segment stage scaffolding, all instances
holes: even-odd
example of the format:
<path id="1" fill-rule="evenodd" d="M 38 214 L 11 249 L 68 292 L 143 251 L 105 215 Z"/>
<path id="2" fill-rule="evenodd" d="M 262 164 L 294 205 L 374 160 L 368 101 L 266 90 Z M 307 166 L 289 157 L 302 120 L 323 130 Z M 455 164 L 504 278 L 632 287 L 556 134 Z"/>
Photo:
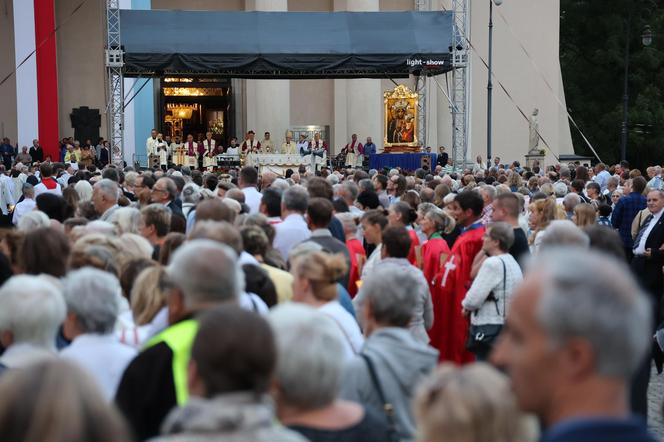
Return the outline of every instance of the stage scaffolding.
<path id="1" fill-rule="evenodd" d="M 124 94 L 122 69 L 123 65 L 123 52 L 121 47 L 120 30 L 120 15 L 119 0 L 106 0 L 107 45 L 106 46 L 105 57 L 107 72 L 107 83 L 108 87 L 106 108 L 108 128 L 108 139 L 111 147 L 112 159 L 115 164 L 122 165 L 124 158 L 124 133 L 123 129 L 124 117 Z"/>
<path id="2" fill-rule="evenodd" d="M 453 139 L 452 154 L 455 168 L 464 168 L 466 164 L 469 138 L 469 120 L 470 92 L 468 88 L 470 84 L 470 63 L 468 47 L 468 31 L 470 23 L 468 9 L 469 0 L 452 0 L 454 16 L 453 26 L 454 32 L 454 43 L 452 49 L 452 64 L 453 62 L 451 101 L 453 126 L 452 141 Z"/>

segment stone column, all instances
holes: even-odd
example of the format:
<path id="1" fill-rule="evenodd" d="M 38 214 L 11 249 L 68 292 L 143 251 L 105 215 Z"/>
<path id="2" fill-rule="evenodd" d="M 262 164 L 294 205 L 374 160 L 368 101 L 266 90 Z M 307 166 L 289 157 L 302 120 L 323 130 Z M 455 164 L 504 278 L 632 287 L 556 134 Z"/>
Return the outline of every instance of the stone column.
<path id="1" fill-rule="evenodd" d="M 269 131 L 275 146 L 280 146 L 284 139 L 285 132 L 290 126 L 290 80 L 246 80 L 246 130 L 255 130 L 257 140 L 262 140 L 264 131 Z M 287 0 L 247 0 L 244 8 L 248 11 L 287 11 L 288 7 Z M 238 132 L 237 136 L 241 139 L 244 134 Z M 236 118 L 236 124 L 239 126 Z"/>
<path id="2" fill-rule="evenodd" d="M 377 79 L 340 79 L 334 81 L 334 106 L 335 104 L 333 139 L 334 147 L 338 149 L 343 148 L 353 133 L 357 134 L 360 141 L 364 143 L 367 136 L 371 136 L 379 151 L 382 150 L 383 140 L 383 101 L 381 87 L 381 81 Z M 334 11 L 379 11 L 380 7 L 379 0 L 334 0 Z"/>

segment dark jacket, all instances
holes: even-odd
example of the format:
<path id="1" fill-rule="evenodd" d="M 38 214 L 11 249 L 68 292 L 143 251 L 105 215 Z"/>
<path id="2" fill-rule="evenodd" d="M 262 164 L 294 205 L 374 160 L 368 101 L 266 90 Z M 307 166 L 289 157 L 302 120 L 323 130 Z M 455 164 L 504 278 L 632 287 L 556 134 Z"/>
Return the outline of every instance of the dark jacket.
<path id="1" fill-rule="evenodd" d="M 631 248 L 633 245 L 633 240 L 631 234 L 631 225 L 637 213 L 646 208 L 646 197 L 636 192 L 633 192 L 628 195 L 621 198 L 616 205 L 613 211 L 612 218 L 612 222 L 613 228 L 618 229 L 625 248 Z"/>
<path id="2" fill-rule="evenodd" d="M 29 154 L 31 157 L 33 162 L 42 162 L 44 157 L 43 152 L 43 148 L 39 145 L 37 149 L 33 146 L 35 145 L 31 146 L 29 150 Z"/>
<path id="3" fill-rule="evenodd" d="M 625 420 L 601 418 L 593 418 L 580 419 L 564 422 L 556 425 L 544 433 L 541 442 L 655 442 L 655 438 L 649 433 L 644 422 L 635 418 Z"/>

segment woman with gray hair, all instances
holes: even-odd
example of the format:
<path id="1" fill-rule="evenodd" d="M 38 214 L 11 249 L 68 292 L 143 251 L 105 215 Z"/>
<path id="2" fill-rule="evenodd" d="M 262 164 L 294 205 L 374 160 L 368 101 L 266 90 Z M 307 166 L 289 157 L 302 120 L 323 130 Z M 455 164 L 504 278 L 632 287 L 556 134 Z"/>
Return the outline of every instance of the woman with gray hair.
<path id="1" fill-rule="evenodd" d="M 57 286 L 57 280 L 44 276 L 35 276 L 21 275 L 10 278 L 0 289 L 0 333 L 2 344 L 7 348 L 0 358 L 0 371 L 9 368 L 22 368 L 28 365 L 55 357 L 55 344 L 57 332 L 60 325 L 65 317 L 65 305 L 61 292 Z"/>
<path id="2" fill-rule="evenodd" d="M 202 200 L 203 196 L 201 193 L 201 188 L 196 184 L 192 182 L 188 182 L 183 188 L 181 193 L 182 203 L 182 211 L 185 218 L 187 218 L 190 212 L 195 209 L 196 204 Z"/>
<path id="3" fill-rule="evenodd" d="M 521 268 L 509 251 L 514 241 L 513 227 L 506 223 L 501 222 L 491 224 L 484 233 L 482 249 L 485 256 L 479 260 L 479 271 L 461 304 L 465 315 L 470 317 L 471 326 L 466 348 L 475 354 L 478 361 L 486 360 L 494 342 L 501 330 L 505 320 L 506 310 L 509 300 L 515 288 L 523 279 Z"/>
<path id="4" fill-rule="evenodd" d="M 409 329 L 415 310 L 418 294 L 412 289 L 421 283 L 413 273 L 403 271 L 401 266 L 394 263 L 382 263 L 364 282 L 357 297 L 365 334 L 367 338 L 360 354 L 354 358 L 344 369 L 341 397 L 362 404 L 378 413 L 385 413 L 392 432 L 390 440 L 410 441 L 414 439 L 415 427 L 410 405 L 418 380 L 436 366 L 439 352 L 417 339 Z M 386 414 L 388 406 L 394 411 Z"/>
<path id="5" fill-rule="evenodd" d="M 61 357 L 79 366 L 94 379 L 107 400 L 112 400 L 115 395 L 120 379 L 126 367 L 136 354 L 136 350 L 118 342 L 114 334 L 114 329 L 119 311 L 121 288 L 117 279 L 107 272 L 92 268 L 84 268 L 68 274 L 64 284 L 64 296 L 67 307 L 67 315 L 63 325 L 63 331 L 66 338 L 72 340 L 72 344 L 60 352 Z"/>
<path id="6" fill-rule="evenodd" d="M 138 209 L 131 207 L 121 207 L 112 213 L 108 221 L 116 227 L 116 231 L 119 236 L 125 233 L 140 234 L 141 213 Z"/>
<path id="7" fill-rule="evenodd" d="M 287 304 L 274 308 L 268 317 L 275 335 L 278 355 L 273 395 L 277 408 L 277 415 L 282 424 L 300 433 L 312 442 L 335 441 L 389 441 L 386 427 L 379 414 L 358 404 L 339 399 L 339 394 L 344 363 L 343 359 L 338 357 L 343 348 L 343 338 L 339 329 L 328 316 L 310 307 L 299 304 Z"/>

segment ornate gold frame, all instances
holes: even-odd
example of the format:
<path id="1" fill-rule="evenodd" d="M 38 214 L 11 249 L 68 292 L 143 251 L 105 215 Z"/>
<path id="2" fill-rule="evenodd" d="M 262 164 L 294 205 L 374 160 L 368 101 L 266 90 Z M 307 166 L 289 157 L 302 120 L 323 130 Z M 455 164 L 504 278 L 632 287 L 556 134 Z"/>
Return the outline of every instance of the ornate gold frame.
<path id="1" fill-rule="evenodd" d="M 403 150 L 410 150 L 420 146 L 417 136 L 418 130 L 418 93 L 411 91 L 406 85 L 398 85 L 395 89 L 384 92 L 384 146 L 394 152 L 399 150 L 398 148 L 403 147 Z M 412 126 L 412 141 L 408 142 L 401 141 L 395 142 L 392 136 L 388 133 L 391 122 L 394 120 L 392 112 L 396 109 L 401 109 L 404 113 L 404 121 L 407 120 Z"/>

